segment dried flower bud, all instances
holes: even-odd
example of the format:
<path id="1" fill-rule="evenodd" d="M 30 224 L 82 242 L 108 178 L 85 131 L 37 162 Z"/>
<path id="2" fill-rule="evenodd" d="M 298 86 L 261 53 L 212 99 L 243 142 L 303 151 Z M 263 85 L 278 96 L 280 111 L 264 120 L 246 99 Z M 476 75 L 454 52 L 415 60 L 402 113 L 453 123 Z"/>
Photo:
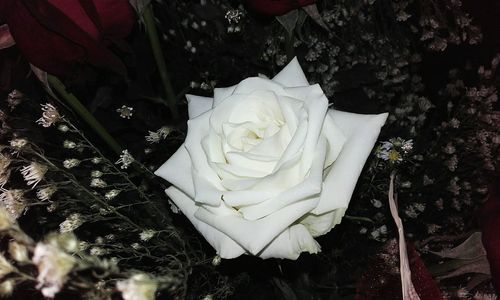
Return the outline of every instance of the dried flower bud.
<path id="1" fill-rule="evenodd" d="M 13 259 L 18 262 L 27 262 L 29 261 L 28 252 L 27 248 L 23 245 L 15 241 L 10 241 L 8 251 L 12 259 Z"/>
<path id="2" fill-rule="evenodd" d="M 147 229 L 147 230 L 142 231 L 139 236 L 142 241 L 147 241 L 151 239 L 156 233 L 157 232 L 151 229 Z"/>
<path id="3" fill-rule="evenodd" d="M 73 158 L 71 159 L 67 159 L 63 161 L 63 166 L 68 169 L 74 168 L 75 167 L 79 165 L 80 165 L 81 161 L 77 159 Z"/>
<path id="4" fill-rule="evenodd" d="M 222 258 L 218 255 L 216 255 L 212 260 L 212 264 L 213 266 L 217 266 L 221 264 L 222 260 Z"/>
<path id="5" fill-rule="evenodd" d="M 24 166 L 20 171 L 22 175 L 28 186 L 32 185 L 32 189 L 33 188 L 44 178 L 45 174 L 48 170 L 48 167 L 39 163 L 33 162 L 28 165 L 29 166 Z"/>
<path id="6" fill-rule="evenodd" d="M 0 285 L 0 297 L 7 298 L 11 296 L 13 292 L 15 285 L 15 281 L 12 279 L 8 279 L 10 280 L 3 281 Z"/>
<path id="7" fill-rule="evenodd" d="M 36 121 L 36 122 L 44 127 L 49 127 L 57 122 L 61 120 L 61 116 L 55 107 L 51 104 L 47 103 L 48 104 L 42 104 L 42 117 Z"/>

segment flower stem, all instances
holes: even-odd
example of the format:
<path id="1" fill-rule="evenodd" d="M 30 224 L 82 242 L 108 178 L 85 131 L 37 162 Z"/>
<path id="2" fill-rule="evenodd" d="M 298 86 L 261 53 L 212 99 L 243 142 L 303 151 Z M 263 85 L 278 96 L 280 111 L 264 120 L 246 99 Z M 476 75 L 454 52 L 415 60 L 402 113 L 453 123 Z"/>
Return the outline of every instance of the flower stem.
<path id="1" fill-rule="evenodd" d="M 163 88 L 165 93 L 166 101 L 171 111 L 173 118 L 176 119 L 180 116 L 179 115 L 177 107 L 175 94 L 173 89 L 167 69 L 165 60 L 158 35 L 158 33 L 155 25 L 154 16 L 152 8 L 152 4 L 150 2 L 144 10 L 143 14 L 143 18 L 150 43 L 157 66 Z"/>
<path id="2" fill-rule="evenodd" d="M 69 93 L 63 83 L 57 78 L 51 75 L 48 75 L 48 82 L 76 113 L 98 134 L 115 153 L 120 154 L 122 150 L 122 148 L 118 143 L 107 131 L 101 124 L 73 94 Z"/>

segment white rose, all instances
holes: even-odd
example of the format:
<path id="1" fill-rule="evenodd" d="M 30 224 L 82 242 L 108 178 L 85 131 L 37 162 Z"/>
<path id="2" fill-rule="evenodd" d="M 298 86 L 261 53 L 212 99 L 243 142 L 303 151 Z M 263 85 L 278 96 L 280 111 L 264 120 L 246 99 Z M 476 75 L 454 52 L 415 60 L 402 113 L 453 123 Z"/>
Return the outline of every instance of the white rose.
<path id="1" fill-rule="evenodd" d="M 340 222 L 347 208 L 356 183 L 365 162 L 387 117 L 387 113 L 376 115 L 362 115 L 328 109 L 328 101 L 319 85 L 309 85 L 296 58 L 271 80 L 257 77 L 247 78 L 235 86 L 215 89 L 213 98 L 188 95 L 189 120 L 187 137 L 184 144 L 155 173 L 173 184 L 165 192 L 223 258 L 232 258 L 247 254 L 268 258 L 272 257 L 294 259 L 302 252 L 316 253 L 321 250 L 314 237 L 325 234 Z"/>

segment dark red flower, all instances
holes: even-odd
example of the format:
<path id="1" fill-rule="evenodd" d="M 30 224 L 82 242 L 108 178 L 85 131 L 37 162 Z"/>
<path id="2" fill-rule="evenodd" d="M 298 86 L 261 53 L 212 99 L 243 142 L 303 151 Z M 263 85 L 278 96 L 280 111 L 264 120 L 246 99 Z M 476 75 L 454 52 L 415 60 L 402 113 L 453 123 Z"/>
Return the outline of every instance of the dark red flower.
<path id="1" fill-rule="evenodd" d="M 77 70 L 80 64 L 87 63 L 114 71 L 121 74 L 125 74 L 125 68 L 122 62 L 108 48 L 112 40 L 123 38 L 128 35 L 133 26 L 135 17 L 133 10 L 127 0 L 0 0 L 0 19 L 8 25 L 11 33 L 17 45 L 26 58 L 34 65 L 47 72 L 59 76 L 63 76 L 71 74 Z"/>
<path id="2" fill-rule="evenodd" d="M 500 226 L 500 180 L 498 180 L 490 186 L 489 196 L 482 210 L 481 215 L 482 238 L 483 244 L 487 252 L 487 255 L 491 270 L 492 282 L 498 294 L 500 294 L 500 236 L 499 232 Z"/>
<path id="3" fill-rule="evenodd" d="M 401 279 L 399 271 L 399 252 L 397 240 L 390 240 L 382 250 L 373 260 L 357 284 L 355 300 L 402 299 Z M 421 300 L 443 300 L 443 296 L 436 282 L 423 262 L 418 253 L 412 245 L 407 245 L 409 264 L 410 262 L 411 276 L 412 282 Z"/>
<path id="4" fill-rule="evenodd" d="M 305 6 L 313 4 L 317 1 L 315 0 L 247 0 L 246 2 L 249 8 L 259 13 L 271 16 L 282 15 L 292 10 Z"/>

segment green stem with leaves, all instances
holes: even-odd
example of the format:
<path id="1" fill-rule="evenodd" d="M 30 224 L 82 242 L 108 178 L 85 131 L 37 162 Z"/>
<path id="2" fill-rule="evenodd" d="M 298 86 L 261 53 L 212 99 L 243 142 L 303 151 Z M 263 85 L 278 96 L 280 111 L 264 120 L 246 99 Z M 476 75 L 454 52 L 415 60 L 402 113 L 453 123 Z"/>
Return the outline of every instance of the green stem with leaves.
<path id="1" fill-rule="evenodd" d="M 48 81 L 50 85 L 82 119 L 96 132 L 115 153 L 121 154 L 122 148 L 118 143 L 107 131 L 101 124 L 87 109 L 78 99 L 76 96 L 66 90 L 66 88 L 60 80 L 54 76 L 48 74 Z"/>
<path id="2" fill-rule="evenodd" d="M 145 8 L 143 14 L 143 18 L 150 43 L 157 66 L 161 81 L 165 94 L 167 104 L 171 111 L 173 118 L 176 119 L 179 117 L 176 101 L 176 97 L 173 89 L 167 69 L 165 60 L 158 35 L 158 33 L 155 25 L 154 16 L 152 8 L 152 4 L 150 2 Z"/>

